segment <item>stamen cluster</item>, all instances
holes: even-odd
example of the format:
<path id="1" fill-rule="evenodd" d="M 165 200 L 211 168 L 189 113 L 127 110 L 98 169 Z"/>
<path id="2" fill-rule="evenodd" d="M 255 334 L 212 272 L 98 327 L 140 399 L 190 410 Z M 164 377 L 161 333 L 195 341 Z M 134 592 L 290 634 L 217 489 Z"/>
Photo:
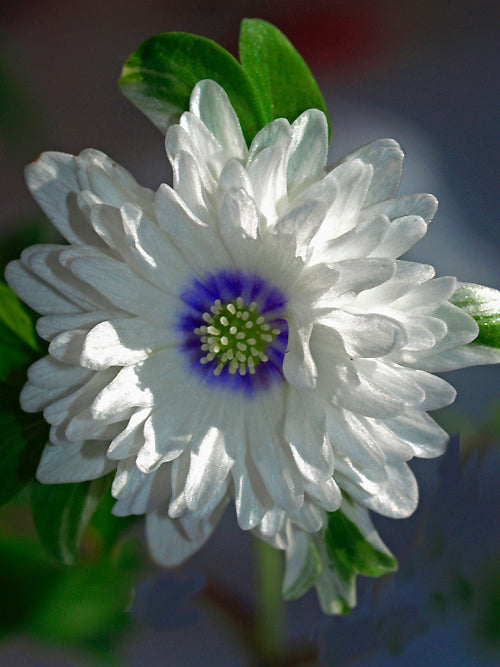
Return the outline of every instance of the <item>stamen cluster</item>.
<path id="1" fill-rule="evenodd" d="M 265 351 L 268 346 L 273 343 L 281 329 L 272 329 L 263 316 L 259 314 L 257 302 L 253 301 L 247 306 L 241 296 L 223 305 L 220 299 L 216 299 L 210 309 L 202 314 L 202 319 L 207 323 L 194 329 L 194 333 L 200 337 L 201 348 L 206 354 L 200 359 L 200 363 L 206 364 L 217 358 L 218 362 L 212 373 L 219 375 L 227 364 L 230 375 L 237 374 L 244 375 L 248 372 L 254 374 L 259 363 L 268 361 L 268 357 Z"/>

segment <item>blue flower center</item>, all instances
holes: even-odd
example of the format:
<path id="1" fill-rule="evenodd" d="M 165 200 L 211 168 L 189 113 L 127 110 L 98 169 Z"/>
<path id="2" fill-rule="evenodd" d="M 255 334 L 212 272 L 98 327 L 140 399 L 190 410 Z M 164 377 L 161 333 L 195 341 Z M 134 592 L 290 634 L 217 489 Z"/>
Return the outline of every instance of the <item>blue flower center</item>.
<path id="1" fill-rule="evenodd" d="M 181 294 L 183 308 L 177 325 L 182 334 L 182 348 L 188 359 L 190 368 L 201 375 L 205 381 L 233 389 L 241 389 L 249 393 L 267 387 L 276 380 L 283 380 L 282 366 L 288 339 L 288 327 L 284 315 L 286 298 L 283 292 L 258 276 L 235 271 L 222 271 L 215 274 L 209 274 L 202 280 L 194 280 Z"/>

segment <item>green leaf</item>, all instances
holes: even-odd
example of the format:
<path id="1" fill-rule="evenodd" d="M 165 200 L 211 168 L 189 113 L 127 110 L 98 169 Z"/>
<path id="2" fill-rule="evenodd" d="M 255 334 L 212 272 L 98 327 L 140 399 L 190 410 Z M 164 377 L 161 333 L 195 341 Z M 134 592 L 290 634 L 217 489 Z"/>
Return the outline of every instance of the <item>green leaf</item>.
<path id="1" fill-rule="evenodd" d="M 109 478 L 105 477 L 93 481 L 69 484 L 45 485 L 38 482 L 34 483 L 32 490 L 32 509 L 35 526 L 42 542 L 49 553 L 57 560 L 66 564 L 72 564 L 78 561 L 80 541 L 84 531 L 92 515 L 106 492 L 109 485 Z"/>
<path id="2" fill-rule="evenodd" d="M 38 346 L 32 321 L 22 305 L 14 291 L 4 283 L 0 283 L 0 322 L 14 333 L 27 345 L 33 350 L 38 350 Z"/>
<path id="3" fill-rule="evenodd" d="M 473 317 L 479 326 L 479 336 L 473 341 L 473 345 L 482 345 L 496 348 L 500 348 L 500 291 L 488 287 L 475 284 L 464 283 L 460 283 L 457 289 L 450 300 L 455 305 L 460 308 Z"/>
<path id="4" fill-rule="evenodd" d="M 288 39 L 275 27 L 268 22 L 258 19 L 245 19 L 242 23 L 239 44 L 239 54 L 242 65 L 258 92 L 263 107 L 266 111 L 268 121 L 282 117 L 292 122 L 304 111 L 311 108 L 317 108 L 324 112 L 330 126 L 326 104 L 317 84 L 307 65 Z"/>
<path id="5" fill-rule="evenodd" d="M 22 411 L 19 405 L 17 392 L 5 383 L 0 383 L 0 400 L 1 404 L 0 417 L 0 430 L 2 437 L 0 444 L 0 459 L 3 463 L 0 467 L 0 506 L 6 503 L 34 478 L 40 457 L 48 438 L 49 427 L 40 415 L 29 414 Z"/>
<path id="6" fill-rule="evenodd" d="M 336 569 L 340 577 L 346 581 L 356 576 L 357 573 L 372 577 L 378 577 L 397 569 L 397 561 L 392 555 L 378 550 L 364 537 L 356 525 L 345 516 L 346 515 L 339 510 L 328 514 L 328 523 L 324 533 L 325 544 L 331 567 Z"/>
<path id="7" fill-rule="evenodd" d="M 0 429 L 2 436 L 0 443 L 0 456 L 2 463 L 0 467 L 0 506 L 6 503 L 25 486 L 34 479 L 36 470 L 43 448 L 47 441 L 48 431 L 48 426 L 39 416 L 27 415 L 24 424 L 13 415 L 6 413 L 0 413 Z"/>
<path id="8" fill-rule="evenodd" d="M 224 88 L 239 118 L 246 141 L 250 143 L 255 135 L 267 122 L 267 118 L 260 103 L 257 93 L 242 67 L 226 50 L 207 38 L 186 33 L 174 32 L 153 36 L 140 45 L 127 60 L 123 68 L 119 82 L 122 92 L 164 132 L 171 123 L 176 122 L 181 113 L 188 110 L 190 95 L 196 83 L 203 79 L 212 79 Z"/>

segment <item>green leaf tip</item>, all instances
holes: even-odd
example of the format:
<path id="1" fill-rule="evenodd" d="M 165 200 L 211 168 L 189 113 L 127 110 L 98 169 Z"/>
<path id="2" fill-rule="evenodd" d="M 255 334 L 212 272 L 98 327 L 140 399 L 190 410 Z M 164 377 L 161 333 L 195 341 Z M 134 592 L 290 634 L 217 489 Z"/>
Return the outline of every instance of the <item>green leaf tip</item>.
<path id="1" fill-rule="evenodd" d="M 331 132 L 327 107 L 319 88 L 308 66 L 284 34 L 272 24 L 260 19 L 243 19 L 241 26 L 239 45 L 239 53 L 242 66 L 252 81 L 261 99 L 261 103 L 268 115 L 268 122 L 274 119 L 283 117 L 292 122 L 307 109 L 316 108 L 325 113 L 328 122 L 329 136 Z"/>
<path id="2" fill-rule="evenodd" d="M 326 548 L 331 567 L 336 569 L 341 577 L 347 581 L 359 574 L 372 577 L 378 577 L 397 570 L 398 564 L 396 559 L 387 551 L 382 551 L 369 542 L 356 525 L 346 517 L 342 511 L 338 510 L 328 514 L 328 523 L 324 534 Z"/>

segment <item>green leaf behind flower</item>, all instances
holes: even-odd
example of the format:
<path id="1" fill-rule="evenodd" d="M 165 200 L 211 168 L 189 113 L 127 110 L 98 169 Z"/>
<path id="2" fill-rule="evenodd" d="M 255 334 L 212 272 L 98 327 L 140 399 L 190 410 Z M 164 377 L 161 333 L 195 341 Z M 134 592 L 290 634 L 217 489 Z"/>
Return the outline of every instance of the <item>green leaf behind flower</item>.
<path id="1" fill-rule="evenodd" d="M 265 113 L 252 83 L 238 61 L 223 48 L 207 38 L 186 33 L 174 32 L 153 36 L 141 44 L 127 60 L 123 68 L 119 82 L 122 92 L 164 132 L 171 123 L 176 122 L 181 113 L 188 110 L 191 93 L 196 83 L 203 79 L 212 79 L 224 88 L 239 118 L 245 138 L 249 144 L 255 135 L 268 121 L 268 115 Z"/>
<path id="2" fill-rule="evenodd" d="M 109 486 L 109 479 L 105 477 L 93 481 L 69 484 L 48 485 L 35 482 L 32 488 L 32 509 L 35 526 L 42 543 L 54 559 L 66 564 L 72 564 L 78 561 L 81 537 L 92 515 L 103 498 Z"/>
<path id="3" fill-rule="evenodd" d="M 239 44 L 239 54 L 242 65 L 258 92 L 262 105 L 270 116 L 267 121 L 282 117 L 292 122 L 307 109 L 316 108 L 324 112 L 330 125 L 326 103 L 312 74 L 303 59 L 283 33 L 271 24 L 259 19 L 245 19 L 242 23 Z"/>
<path id="4" fill-rule="evenodd" d="M 345 581 L 355 577 L 357 573 L 372 577 L 378 577 L 396 570 L 398 566 L 397 561 L 392 555 L 378 550 L 364 537 L 356 525 L 345 516 L 346 515 L 339 510 L 328 514 L 328 521 L 324 535 L 326 548 L 330 563 Z"/>
<path id="5" fill-rule="evenodd" d="M 20 408 L 16 389 L 5 383 L 0 383 L 0 432 L 2 436 L 0 443 L 0 459 L 2 463 L 0 467 L 0 506 L 11 500 L 21 489 L 33 480 L 43 448 L 47 442 L 49 429 L 48 425 L 39 414 L 35 415 L 23 412 Z"/>
<path id="6" fill-rule="evenodd" d="M 35 359 L 38 345 L 33 324 L 29 316 L 16 295 L 6 284 L 0 282 L 0 381 L 6 381 L 19 387 L 25 380 L 24 368 Z M 22 374 L 22 378 L 16 378 L 12 376 Z"/>
<path id="7" fill-rule="evenodd" d="M 473 317 L 479 326 L 479 333 L 477 338 L 473 341 L 473 345 L 482 345 L 495 348 L 500 348 L 500 291 L 488 287 L 475 284 L 465 283 L 460 283 L 451 300 L 453 304 L 460 308 Z"/>

